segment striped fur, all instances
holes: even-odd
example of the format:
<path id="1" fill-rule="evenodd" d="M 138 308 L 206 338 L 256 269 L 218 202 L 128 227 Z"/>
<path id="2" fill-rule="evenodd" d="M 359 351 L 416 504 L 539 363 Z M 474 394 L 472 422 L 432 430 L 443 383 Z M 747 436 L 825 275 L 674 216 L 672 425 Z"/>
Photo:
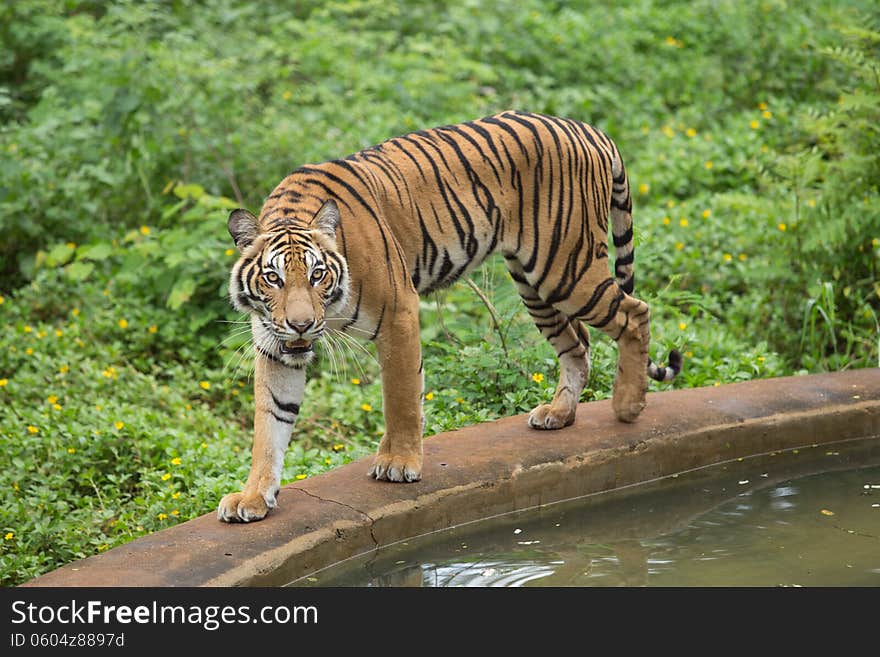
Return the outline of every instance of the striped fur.
<path id="1" fill-rule="evenodd" d="M 311 354 L 311 345 L 329 329 L 375 340 L 382 374 L 386 431 L 369 474 L 378 479 L 413 481 L 421 478 L 422 383 L 417 296 L 452 284 L 493 253 L 500 253 L 531 317 L 559 356 L 560 378 L 553 400 L 534 409 L 528 418 L 532 428 L 553 429 L 572 424 L 580 395 L 589 378 L 589 325 L 615 339 L 620 349 L 612 405 L 619 420 L 633 422 L 644 406 L 648 377 L 669 382 L 681 368 L 681 356 L 672 351 L 666 368 L 649 361 L 649 308 L 634 296 L 634 259 L 630 188 L 622 159 L 615 144 L 600 131 L 578 121 L 521 112 L 507 112 L 473 121 L 402 135 L 344 158 L 298 168 L 281 181 L 265 201 L 259 219 L 240 209 L 230 216 L 229 229 L 243 254 L 231 273 L 230 292 L 234 307 L 251 314 L 258 362 L 264 361 L 255 378 L 257 397 L 252 473 L 244 491 L 224 497 L 217 512 L 223 520 L 259 520 L 272 505 L 279 482 L 268 473 L 279 458 L 274 449 L 285 441 L 269 437 L 266 417 L 289 427 L 302 399 L 278 397 L 276 379 L 300 372 Z M 615 251 L 613 275 L 608 260 L 609 232 Z"/>

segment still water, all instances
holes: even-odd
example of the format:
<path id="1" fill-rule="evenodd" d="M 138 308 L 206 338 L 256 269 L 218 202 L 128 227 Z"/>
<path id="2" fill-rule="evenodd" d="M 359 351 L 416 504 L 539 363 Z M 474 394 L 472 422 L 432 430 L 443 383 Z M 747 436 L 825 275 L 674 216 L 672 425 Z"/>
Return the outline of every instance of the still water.
<path id="1" fill-rule="evenodd" d="M 880 586 L 880 438 L 801 448 L 725 463 L 632 487 L 474 523 L 390 546 L 292 582 L 293 586 L 785 586 Z"/>

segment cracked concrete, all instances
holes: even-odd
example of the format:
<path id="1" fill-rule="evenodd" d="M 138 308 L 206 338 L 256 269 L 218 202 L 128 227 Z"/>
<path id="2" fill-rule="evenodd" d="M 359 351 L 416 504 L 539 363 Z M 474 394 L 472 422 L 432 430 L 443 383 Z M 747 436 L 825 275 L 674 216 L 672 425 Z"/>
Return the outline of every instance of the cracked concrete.
<path id="1" fill-rule="evenodd" d="M 315 494 L 304 488 L 301 488 L 300 491 L 318 500 L 335 503 L 362 515 L 366 517 L 369 523 L 371 537 L 373 540 L 377 549 L 380 545 L 373 534 L 372 529 L 374 522 L 373 518 L 368 515 L 368 514 L 342 502 L 335 500 L 323 498 Z"/>
<path id="2" fill-rule="evenodd" d="M 615 421 L 609 400 L 580 405 L 574 425 L 554 432 L 528 429 L 525 414 L 433 436 L 424 441 L 425 461 L 422 481 L 404 485 L 368 479 L 369 457 L 324 474 L 283 486 L 278 505 L 264 521 L 247 524 L 227 524 L 217 521 L 213 512 L 59 569 L 27 582 L 26 586 L 177 586 L 278 585 L 303 577 L 342 560 L 376 551 L 382 546 L 484 518 L 636 484 L 718 462 L 777 450 L 880 435 L 880 369 L 866 369 L 847 372 L 756 381 L 714 387 L 649 393 L 647 409 L 633 425 Z"/>

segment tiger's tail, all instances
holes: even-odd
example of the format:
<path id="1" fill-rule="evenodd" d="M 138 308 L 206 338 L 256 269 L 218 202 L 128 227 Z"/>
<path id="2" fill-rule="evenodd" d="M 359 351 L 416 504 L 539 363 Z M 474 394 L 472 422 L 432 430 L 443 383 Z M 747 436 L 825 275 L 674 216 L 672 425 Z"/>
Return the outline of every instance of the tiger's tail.
<path id="1" fill-rule="evenodd" d="M 634 275 L 633 271 L 634 255 L 632 211 L 632 202 L 629 183 L 621 156 L 615 148 L 612 164 L 611 224 L 612 239 L 615 250 L 615 258 L 614 269 L 616 282 L 625 293 L 631 295 L 634 290 Z M 682 369 L 682 355 L 674 349 L 669 352 L 666 366 L 659 366 L 649 359 L 647 367 L 647 376 L 657 381 L 672 381 Z"/>
<path id="2" fill-rule="evenodd" d="M 629 183 L 620 153 L 615 149 L 612 162 L 612 167 L 611 222 L 612 241 L 615 248 L 615 262 L 614 266 L 615 278 L 618 284 L 625 293 L 632 294 L 634 290 L 634 276 L 633 271 L 634 255 L 632 211 L 632 202 Z"/>

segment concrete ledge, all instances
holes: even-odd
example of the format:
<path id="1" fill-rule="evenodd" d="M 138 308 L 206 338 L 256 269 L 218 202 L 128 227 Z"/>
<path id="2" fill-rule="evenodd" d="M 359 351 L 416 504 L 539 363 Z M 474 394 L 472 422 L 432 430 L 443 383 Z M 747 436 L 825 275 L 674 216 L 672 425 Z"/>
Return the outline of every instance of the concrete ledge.
<path id="1" fill-rule="evenodd" d="M 880 435 L 880 368 L 847 372 L 753 381 L 714 387 L 649 393 L 647 408 L 635 424 L 623 424 L 614 419 L 609 401 L 581 404 L 575 425 L 558 431 L 545 432 L 528 429 L 524 414 L 426 438 L 424 480 L 413 484 L 391 484 L 367 479 L 368 458 L 282 488 L 278 507 L 262 523 L 225 525 L 211 513 L 32 579 L 24 586 L 259 586 L 284 584 L 344 559 L 395 542 L 486 517 L 617 488 L 723 461 L 777 450 Z"/>

